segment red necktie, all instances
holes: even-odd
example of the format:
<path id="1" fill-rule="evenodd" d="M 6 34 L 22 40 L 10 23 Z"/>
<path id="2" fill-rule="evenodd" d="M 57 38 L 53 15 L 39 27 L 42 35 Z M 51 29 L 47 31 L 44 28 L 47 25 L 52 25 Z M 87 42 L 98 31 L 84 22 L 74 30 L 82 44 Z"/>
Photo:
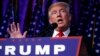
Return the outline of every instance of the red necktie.
<path id="1" fill-rule="evenodd" d="M 59 37 L 60 37 L 64 36 L 63 32 L 60 32 L 56 35 Z"/>

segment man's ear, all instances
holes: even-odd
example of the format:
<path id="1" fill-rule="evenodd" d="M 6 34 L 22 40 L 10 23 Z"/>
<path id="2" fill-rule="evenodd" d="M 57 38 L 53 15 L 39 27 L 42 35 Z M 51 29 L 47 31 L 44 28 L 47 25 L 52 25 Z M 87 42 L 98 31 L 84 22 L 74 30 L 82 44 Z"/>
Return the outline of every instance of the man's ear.
<path id="1" fill-rule="evenodd" d="M 70 14 L 69 19 L 69 27 L 71 24 L 72 16 Z"/>

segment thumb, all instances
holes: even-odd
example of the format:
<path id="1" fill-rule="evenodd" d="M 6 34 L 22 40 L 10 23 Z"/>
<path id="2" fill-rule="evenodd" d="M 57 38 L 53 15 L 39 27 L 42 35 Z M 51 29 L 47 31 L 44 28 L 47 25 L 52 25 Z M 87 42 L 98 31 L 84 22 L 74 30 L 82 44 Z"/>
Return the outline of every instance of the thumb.
<path id="1" fill-rule="evenodd" d="M 25 31 L 23 35 L 24 39 L 26 37 L 27 31 Z"/>

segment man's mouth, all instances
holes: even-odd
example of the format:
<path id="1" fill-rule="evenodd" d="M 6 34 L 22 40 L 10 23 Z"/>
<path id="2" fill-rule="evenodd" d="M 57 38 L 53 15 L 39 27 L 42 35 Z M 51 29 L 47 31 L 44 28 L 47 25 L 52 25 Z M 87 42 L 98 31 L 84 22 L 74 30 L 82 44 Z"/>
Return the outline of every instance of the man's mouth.
<path id="1" fill-rule="evenodd" d="M 63 21 L 62 19 L 58 19 L 57 22 L 58 23 L 60 24 L 64 22 Z"/>

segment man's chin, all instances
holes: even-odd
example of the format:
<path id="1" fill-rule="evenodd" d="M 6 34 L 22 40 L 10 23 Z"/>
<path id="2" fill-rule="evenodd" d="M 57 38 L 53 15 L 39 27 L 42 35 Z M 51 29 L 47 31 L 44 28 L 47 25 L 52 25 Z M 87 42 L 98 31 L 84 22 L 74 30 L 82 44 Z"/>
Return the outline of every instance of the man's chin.
<path id="1" fill-rule="evenodd" d="M 60 26 L 56 28 L 57 31 L 61 31 L 65 28 Z"/>
<path id="2" fill-rule="evenodd" d="M 58 24 L 59 29 L 60 28 L 65 27 L 63 24 Z"/>

